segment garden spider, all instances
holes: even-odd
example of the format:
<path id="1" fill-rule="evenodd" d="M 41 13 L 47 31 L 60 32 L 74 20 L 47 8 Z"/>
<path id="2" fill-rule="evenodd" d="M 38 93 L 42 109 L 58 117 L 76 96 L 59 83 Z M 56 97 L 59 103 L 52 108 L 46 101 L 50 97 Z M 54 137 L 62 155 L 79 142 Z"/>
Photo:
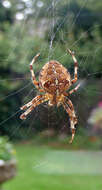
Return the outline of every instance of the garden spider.
<path id="1" fill-rule="evenodd" d="M 52 60 L 45 64 L 42 69 L 39 76 L 39 81 L 36 80 L 35 75 L 33 69 L 33 65 L 40 54 L 38 54 L 35 56 L 30 64 L 30 69 L 33 83 L 35 86 L 39 91 L 44 93 L 40 95 L 38 95 L 34 98 L 28 103 L 21 107 L 21 111 L 22 110 L 28 109 L 19 117 L 22 119 L 26 119 L 26 117 L 35 107 L 44 102 L 48 101 L 48 105 L 51 106 L 55 105 L 60 106 L 58 105 L 63 105 L 64 108 L 69 115 L 70 119 L 70 125 L 72 133 L 72 137 L 70 141 L 71 144 L 73 140 L 75 133 L 75 125 L 77 124 L 77 120 L 72 102 L 71 101 L 68 97 L 70 95 L 74 92 L 76 92 L 80 85 L 79 83 L 74 89 L 73 89 L 68 92 L 66 92 L 70 87 L 72 84 L 76 83 L 77 79 L 77 75 L 78 63 L 74 55 L 74 54 L 75 53 L 68 49 L 68 51 L 72 57 L 74 62 L 74 79 L 71 79 L 70 73 L 68 72 L 66 68 L 57 61 L 56 60 Z"/>

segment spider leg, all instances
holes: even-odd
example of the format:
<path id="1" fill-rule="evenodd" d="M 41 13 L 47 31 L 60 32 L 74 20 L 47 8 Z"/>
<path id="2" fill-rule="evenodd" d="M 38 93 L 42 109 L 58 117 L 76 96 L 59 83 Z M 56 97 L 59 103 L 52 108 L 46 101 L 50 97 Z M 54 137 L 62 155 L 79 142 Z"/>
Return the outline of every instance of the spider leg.
<path id="1" fill-rule="evenodd" d="M 78 67 L 78 63 L 76 58 L 74 54 L 74 52 L 73 52 L 69 49 L 67 49 L 70 54 L 71 55 L 74 62 L 74 79 L 71 81 L 73 85 L 77 80 L 78 78 L 77 73 Z"/>
<path id="2" fill-rule="evenodd" d="M 44 95 L 43 94 L 41 98 L 39 97 L 38 99 L 34 98 L 37 100 L 32 100 L 32 103 L 30 108 L 26 110 L 22 115 L 21 113 L 20 119 L 26 119 L 26 117 L 35 107 L 44 102 L 48 100 L 48 98 Z"/>
<path id="3" fill-rule="evenodd" d="M 40 55 L 40 53 L 38 53 L 32 60 L 30 64 L 30 68 L 32 80 L 34 85 L 35 85 L 37 89 L 39 89 L 40 92 L 44 92 L 44 90 L 39 88 L 39 82 L 36 80 L 35 75 L 33 69 L 33 65 L 37 59 Z"/>
<path id="4" fill-rule="evenodd" d="M 63 103 L 63 106 L 66 111 L 69 115 L 70 119 L 70 125 L 72 133 L 72 137 L 70 141 L 68 142 L 71 143 L 72 143 L 75 135 L 75 124 L 77 124 L 77 120 L 74 109 L 73 105 L 71 101 L 71 100 L 68 99 L 67 102 Z M 69 105 L 69 106 L 68 107 L 68 105 Z"/>
<path id="5" fill-rule="evenodd" d="M 36 102 L 38 100 L 43 97 L 41 96 L 43 95 L 39 95 L 37 96 L 31 100 L 31 101 L 24 105 L 19 109 L 23 110 L 26 109 Z"/>
<path id="6" fill-rule="evenodd" d="M 79 83 L 76 87 L 68 92 L 69 94 L 73 94 L 72 93 L 77 91 L 80 86 L 80 85 Z"/>
<path id="7" fill-rule="evenodd" d="M 77 118 L 75 114 L 74 107 L 71 100 L 69 99 L 68 98 L 67 103 L 69 106 L 71 110 L 72 114 L 74 118 L 74 124 L 77 124 Z"/>
<path id="8" fill-rule="evenodd" d="M 33 69 L 33 65 L 37 59 L 40 55 L 39 52 L 32 60 L 30 64 L 31 78 L 32 76 L 33 83 L 38 89 L 39 87 L 39 83 L 40 82 L 36 81 L 35 75 Z"/>

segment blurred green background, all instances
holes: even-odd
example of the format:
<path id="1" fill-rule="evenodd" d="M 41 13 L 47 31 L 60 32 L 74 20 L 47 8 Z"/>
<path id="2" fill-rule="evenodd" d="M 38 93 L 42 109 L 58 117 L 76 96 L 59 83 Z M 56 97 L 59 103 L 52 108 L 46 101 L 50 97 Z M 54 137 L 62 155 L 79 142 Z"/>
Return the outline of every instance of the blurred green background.
<path id="1" fill-rule="evenodd" d="M 0 3 L 0 136 L 8 136 L 10 140 L 14 143 L 17 150 L 17 157 L 19 161 L 18 168 L 18 175 L 15 180 L 12 181 L 5 186 L 5 189 L 34 189 L 38 190 L 47 189 L 90 189 L 94 190 L 102 188 L 101 176 L 97 163 L 101 163 L 102 135 L 102 49 L 102 2 L 95 0 L 62 0 L 8 0 L 1 0 Z M 78 119 L 78 122 L 75 139 L 72 145 L 67 144 L 71 135 L 70 130 L 69 117 L 62 107 L 56 108 L 49 108 L 46 103 L 35 108 L 25 121 L 21 121 L 19 117 L 21 113 L 20 108 L 22 105 L 28 102 L 39 93 L 32 84 L 29 67 L 29 64 L 35 54 L 36 55 L 39 51 L 41 55 L 34 67 L 37 80 L 38 78 L 40 70 L 45 63 L 51 59 L 54 59 L 60 62 L 68 69 L 73 79 L 74 72 L 74 65 L 71 56 L 67 54 L 66 49 L 69 48 L 74 51 L 79 64 L 78 75 L 78 83 L 80 82 L 81 86 L 79 90 L 70 97 L 74 105 Z M 94 156 L 99 154 L 90 166 L 92 155 L 88 155 L 89 151 L 95 151 Z M 90 165 L 89 170 L 84 171 L 77 160 L 81 160 L 84 166 Z M 36 162 L 37 167 L 43 169 L 33 170 L 32 162 Z M 67 163 L 72 165 L 74 167 L 68 169 Z M 79 154 L 80 150 L 86 151 L 85 154 Z M 56 151 L 60 152 L 58 158 Z M 43 158 L 45 154 L 50 156 Z M 95 166 L 98 169 L 92 170 Z M 59 159 L 58 163 L 56 163 L 56 159 Z M 49 166 L 47 162 L 53 164 Z M 50 173 L 50 169 L 55 172 Z M 75 167 L 78 163 L 79 168 Z M 83 170 L 82 174 L 79 170 Z M 56 164 L 57 169 L 54 169 Z"/>

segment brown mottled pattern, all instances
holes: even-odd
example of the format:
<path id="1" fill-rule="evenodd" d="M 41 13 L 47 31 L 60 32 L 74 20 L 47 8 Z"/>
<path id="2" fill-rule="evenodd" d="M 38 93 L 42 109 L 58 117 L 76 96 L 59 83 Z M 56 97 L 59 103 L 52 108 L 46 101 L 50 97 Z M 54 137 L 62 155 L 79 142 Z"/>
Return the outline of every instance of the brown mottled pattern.
<path id="1" fill-rule="evenodd" d="M 40 81 L 41 86 L 48 92 L 53 93 L 58 89 L 59 91 L 59 93 L 61 93 L 68 89 L 70 87 L 70 83 L 71 79 L 69 72 L 67 72 L 67 69 L 57 61 L 52 60 L 52 61 L 49 62 L 44 65 L 40 73 L 39 79 Z M 58 84 L 56 84 L 56 79 L 58 80 Z"/>

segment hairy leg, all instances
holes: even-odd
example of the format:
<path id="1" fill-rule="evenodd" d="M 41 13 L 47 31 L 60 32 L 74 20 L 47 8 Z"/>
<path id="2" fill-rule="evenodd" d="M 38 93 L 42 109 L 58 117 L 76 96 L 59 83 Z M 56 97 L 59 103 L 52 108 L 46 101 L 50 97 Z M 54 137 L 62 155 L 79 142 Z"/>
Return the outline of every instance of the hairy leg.
<path id="1" fill-rule="evenodd" d="M 74 124 L 77 124 L 77 118 L 75 114 L 74 107 L 71 100 L 69 99 L 68 98 L 67 103 L 69 106 L 73 116 L 74 122 Z"/>
<path id="2" fill-rule="evenodd" d="M 39 88 L 39 83 L 40 82 L 36 81 L 35 75 L 33 69 L 33 65 L 37 59 L 40 55 L 39 52 L 32 60 L 30 64 L 30 68 L 32 80 L 34 85 L 38 88 Z"/>
<path id="3" fill-rule="evenodd" d="M 31 101 L 24 105 L 19 109 L 23 110 L 26 109 L 39 100 L 40 100 L 40 97 L 41 99 L 43 95 L 39 95 L 37 96 L 31 100 Z"/>
<path id="4" fill-rule="evenodd" d="M 26 119 L 26 116 L 37 106 L 42 103 L 49 100 L 47 98 L 45 95 L 42 95 L 42 97 L 40 97 L 37 99 L 36 100 L 36 96 L 34 100 L 32 100 L 32 103 L 30 108 L 26 110 L 22 115 L 21 113 L 20 119 Z M 29 104 L 28 103 L 28 105 L 29 105 Z"/>
<path id="5" fill-rule="evenodd" d="M 71 81 L 73 85 L 77 80 L 78 76 L 77 77 L 78 64 L 77 60 L 74 54 L 74 52 L 72 52 L 69 48 L 68 51 L 72 57 L 72 58 L 74 62 L 74 79 Z"/>
<path id="6" fill-rule="evenodd" d="M 69 100 L 67 102 L 63 103 L 63 106 L 64 108 L 68 114 L 70 118 L 70 125 L 72 133 L 72 137 L 70 141 L 70 143 L 72 143 L 75 135 L 75 124 L 77 124 L 77 120 L 74 109 L 72 102 Z M 68 105 L 69 105 L 69 106 L 68 107 Z"/>
<path id="7" fill-rule="evenodd" d="M 39 84 L 40 83 L 36 80 L 35 75 L 33 69 L 33 64 L 35 63 L 37 59 L 40 55 L 40 53 L 38 53 L 32 60 L 30 64 L 30 67 L 31 75 L 33 83 L 40 92 L 44 92 L 44 90 L 42 89 L 40 89 Z"/>
<path id="8" fill-rule="evenodd" d="M 80 86 L 80 84 L 78 84 L 75 88 L 69 91 L 69 94 L 71 94 L 77 91 Z"/>

